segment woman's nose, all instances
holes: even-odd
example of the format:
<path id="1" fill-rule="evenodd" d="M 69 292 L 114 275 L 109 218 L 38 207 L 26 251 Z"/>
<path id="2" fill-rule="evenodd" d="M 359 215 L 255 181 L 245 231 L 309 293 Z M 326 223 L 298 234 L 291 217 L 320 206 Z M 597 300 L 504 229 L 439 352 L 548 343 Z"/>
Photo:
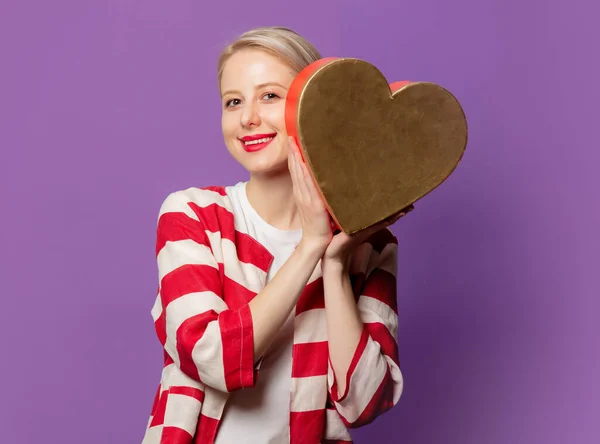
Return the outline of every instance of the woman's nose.
<path id="1" fill-rule="evenodd" d="M 253 126 L 259 126 L 261 122 L 259 113 L 258 108 L 255 104 L 247 104 L 244 108 L 242 115 L 241 120 L 242 125 L 246 127 Z"/>

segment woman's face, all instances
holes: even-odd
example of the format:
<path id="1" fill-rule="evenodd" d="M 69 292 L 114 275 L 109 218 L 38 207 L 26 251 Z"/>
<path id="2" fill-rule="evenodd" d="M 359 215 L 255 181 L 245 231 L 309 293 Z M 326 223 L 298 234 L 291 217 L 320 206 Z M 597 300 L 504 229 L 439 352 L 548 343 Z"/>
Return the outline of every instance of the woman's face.
<path id="1" fill-rule="evenodd" d="M 220 85 L 222 100 L 222 130 L 226 146 L 232 155 L 251 175 L 262 174 L 277 174 L 287 171 L 287 134 L 285 126 L 285 100 L 290 86 L 295 76 L 291 68 L 274 57 L 261 50 L 240 50 L 230 57 L 224 66 Z"/>

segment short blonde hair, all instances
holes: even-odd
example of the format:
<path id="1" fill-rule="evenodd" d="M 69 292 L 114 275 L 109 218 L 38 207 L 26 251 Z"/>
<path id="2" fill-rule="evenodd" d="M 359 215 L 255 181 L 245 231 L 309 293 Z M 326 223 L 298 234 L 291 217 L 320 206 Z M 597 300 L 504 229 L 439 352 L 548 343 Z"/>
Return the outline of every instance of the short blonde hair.
<path id="1" fill-rule="evenodd" d="M 276 57 L 289 66 L 297 74 L 305 67 L 321 58 L 319 51 L 309 42 L 303 37 L 289 28 L 272 26 L 256 28 L 245 32 L 223 50 L 218 60 L 217 70 L 218 82 L 220 83 L 225 63 L 235 52 L 245 49 L 255 49 L 264 51 Z"/>

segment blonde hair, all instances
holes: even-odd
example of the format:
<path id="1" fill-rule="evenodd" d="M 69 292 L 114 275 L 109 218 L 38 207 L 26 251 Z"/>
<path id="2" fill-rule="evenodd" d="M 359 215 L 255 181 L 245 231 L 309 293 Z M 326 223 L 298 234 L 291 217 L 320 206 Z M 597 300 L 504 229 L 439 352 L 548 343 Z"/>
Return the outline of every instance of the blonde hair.
<path id="1" fill-rule="evenodd" d="M 272 26 L 256 28 L 245 32 L 223 50 L 218 60 L 217 70 L 218 82 L 220 83 L 225 63 L 235 52 L 245 49 L 254 49 L 261 50 L 276 57 L 286 64 L 297 74 L 305 67 L 321 58 L 320 54 L 316 48 L 302 36 L 288 28 Z"/>

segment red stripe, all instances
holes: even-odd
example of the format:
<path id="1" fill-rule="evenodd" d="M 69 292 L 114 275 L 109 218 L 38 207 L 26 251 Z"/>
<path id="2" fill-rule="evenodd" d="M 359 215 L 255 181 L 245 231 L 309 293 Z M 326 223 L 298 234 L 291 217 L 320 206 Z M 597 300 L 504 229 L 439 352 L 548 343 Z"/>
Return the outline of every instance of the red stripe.
<path id="1" fill-rule="evenodd" d="M 255 293 L 233 280 L 223 274 L 223 291 L 224 301 L 231 310 L 238 310 L 252 300 L 257 295 Z"/>
<path id="2" fill-rule="evenodd" d="M 158 222 L 157 232 L 156 251 L 157 256 L 168 240 L 172 242 L 175 241 L 189 239 L 203 245 L 211 246 L 205 232 L 203 224 L 191 218 L 184 213 L 180 212 L 169 212 L 162 214 Z"/>
<path id="3" fill-rule="evenodd" d="M 159 383 L 153 402 L 151 410 L 151 416 L 154 416 L 157 409 L 160 397 L 161 391 L 161 387 Z"/>
<path id="4" fill-rule="evenodd" d="M 181 386 L 173 386 L 169 388 L 169 394 L 175 394 L 188 396 L 194 398 L 200 402 L 204 402 L 204 392 L 199 389 L 191 387 Z"/>
<path id="5" fill-rule="evenodd" d="M 323 408 L 322 410 L 318 410 L 302 412 L 290 412 L 290 444 L 311 444 L 321 442 L 325 423 L 325 411 Z"/>
<path id="6" fill-rule="evenodd" d="M 218 270 L 208 265 L 190 264 L 186 264 L 169 273 L 163 277 L 161 288 L 161 298 L 163 310 L 173 301 L 181 296 L 193 293 L 208 291 L 214 292 L 217 296 L 222 297 L 222 291 Z"/>
<path id="7" fill-rule="evenodd" d="M 183 429 L 176 427 L 170 426 L 163 428 L 160 444 L 191 444 L 193 438 L 188 432 Z"/>
<path id="8" fill-rule="evenodd" d="M 217 203 L 211 203 L 204 207 L 200 206 L 196 203 L 190 201 L 189 206 L 194 212 L 202 223 L 204 229 L 214 233 L 220 233 L 222 238 L 234 241 L 235 226 L 233 213 Z"/>
<path id="9" fill-rule="evenodd" d="M 196 435 L 194 439 L 194 444 L 200 444 L 213 443 L 216 435 L 218 426 L 219 424 L 219 420 L 211 418 L 201 414 L 198 423 L 197 428 Z"/>
<path id="10" fill-rule="evenodd" d="M 260 243 L 250 236 L 242 232 L 236 231 L 235 236 L 235 242 L 239 260 L 243 263 L 249 263 L 255 266 L 264 272 L 267 273 L 274 259 L 273 255 Z"/>
<path id="11" fill-rule="evenodd" d="M 293 344 L 293 360 L 292 377 L 296 378 L 327 375 L 328 366 L 328 345 L 327 341 L 320 342 Z"/>
<path id="12" fill-rule="evenodd" d="M 162 425 L 164 422 L 164 417 L 165 413 L 168 394 L 168 390 L 164 390 L 161 394 L 153 417 L 149 427 L 152 427 Z"/>
<path id="13" fill-rule="evenodd" d="M 157 336 L 163 348 L 166 342 L 166 314 L 164 310 L 165 309 L 163 309 L 160 315 L 155 322 L 155 328 Z"/>
<path id="14" fill-rule="evenodd" d="M 174 362 L 171 356 L 165 350 L 163 351 L 164 363 L 164 367 L 174 363 Z"/>
<path id="15" fill-rule="evenodd" d="M 184 265 L 163 277 L 160 297 L 163 309 L 162 312 L 155 322 L 155 329 L 159 340 L 164 347 L 166 340 L 166 307 L 174 300 L 184 295 L 197 292 L 207 291 L 211 291 L 221 297 L 221 288 L 218 276 L 218 272 L 212 267 L 204 265 Z"/>
<path id="16" fill-rule="evenodd" d="M 323 284 L 323 278 L 319 276 L 319 278 L 307 285 L 303 291 L 296 305 L 296 316 L 301 313 L 305 312 L 312 309 L 325 308 Z"/>
<path id="17" fill-rule="evenodd" d="M 226 192 L 225 187 L 221 186 L 207 186 L 200 189 L 209 190 L 215 192 L 221 195 L 222 196 L 226 196 Z"/>
<path id="18" fill-rule="evenodd" d="M 369 424 L 379 416 L 393 407 L 394 380 L 392 379 L 389 367 L 380 385 L 362 413 L 356 421 L 350 424 L 342 417 L 342 419 L 347 426 L 347 427 L 356 428 Z"/>
<path id="19" fill-rule="evenodd" d="M 171 212 L 163 214 L 159 220 L 157 234 L 156 255 L 162 249 L 167 241 L 173 241 L 189 239 L 210 247 L 210 242 L 205 231 L 220 233 L 221 238 L 230 240 L 236 247 L 240 262 L 250 263 L 267 273 L 273 258 L 272 254 L 263 246 L 249 235 L 235 230 L 234 217 L 233 213 L 215 202 L 205 207 L 201 207 L 195 203 L 189 202 L 189 206 L 198 217 L 199 222 L 191 218 L 182 212 Z"/>
<path id="20" fill-rule="evenodd" d="M 352 359 L 346 375 L 346 379 L 345 392 L 339 397 L 337 386 L 337 382 L 335 377 L 333 382 L 330 395 L 335 402 L 340 402 L 344 400 L 349 393 L 350 381 L 352 375 L 355 370 L 360 359 L 366 347 L 368 340 L 368 334 L 367 329 L 363 327 L 362 334 Z"/>
<path id="21" fill-rule="evenodd" d="M 380 344 L 382 352 L 389 357 L 399 366 L 398 350 L 398 346 L 394 338 L 386 326 L 382 323 L 368 323 L 364 324 L 369 334 L 373 340 Z"/>
<path id="22" fill-rule="evenodd" d="M 190 202 L 189 206 L 203 223 L 205 229 L 214 233 L 219 233 L 222 238 L 234 242 L 235 238 L 235 230 L 234 217 L 233 213 L 217 203 L 212 203 L 204 207 L 200 206 L 194 202 Z"/>
<path id="23" fill-rule="evenodd" d="M 241 262 L 252 264 L 266 273 L 273 259 L 273 257 L 270 252 L 256 240 L 247 234 L 235 230 L 234 217 L 233 213 L 220 205 L 214 204 L 205 207 L 201 207 L 196 204 L 192 203 L 189 205 L 203 223 L 205 229 L 211 232 L 219 232 L 222 239 L 226 239 L 232 242 L 236 246 L 238 257 Z"/>
<path id="24" fill-rule="evenodd" d="M 367 278 L 363 288 L 361 294 L 378 300 L 387 305 L 397 314 L 398 313 L 396 277 L 388 272 L 378 268 L 376 268 Z"/>
<path id="25" fill-rule="evenodd" d="M 177 330 L 176 336 L 177 340 L 177 350 L 180 362 L 180 368 L 188 377 L 200 382 L 200 378 L 197 367 L 192 357 L 192 352 L 196 344 L 202 337 L 209 323 L 218 319 L 219 315 L 215 311 L 212 310 L 190 317 L 183 322 Z M 221 338 L 214 338 L 217 340 Z"/>
<path id="26" fill-rule="evenodd" d="M 222 343 L 227 345 L 223 347 L 223 363 L 225 375 L 225 380 L 228 391 L 254 386 L 255 382 L 254 353 L 254 343 L 252 318 L 249 306 L 245 305 L 237 311 L 222 311 L 219 317 L 219 322 L 221 333 Z"/>

